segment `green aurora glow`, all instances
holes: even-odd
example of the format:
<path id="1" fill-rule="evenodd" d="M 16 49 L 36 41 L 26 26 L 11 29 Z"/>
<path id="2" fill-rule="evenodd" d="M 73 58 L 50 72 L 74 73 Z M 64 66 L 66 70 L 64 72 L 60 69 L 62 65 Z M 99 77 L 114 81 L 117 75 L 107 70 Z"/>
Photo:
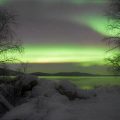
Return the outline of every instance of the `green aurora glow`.
<path id="1" fill-rule="evenodd" d="M 25 45 L 23 46 L 25 49 L 23 54 L 19 55 L 17 54 L 19 53 L 9 53 L 9 56 L 15 56 L 21 60 L 22 62 L 37 63 L 76 63 L 84 65 L 84 66 L 93 65 L 98 64 L 96 65 L 101 65 L 105 64 L 105 57 L 109 54 L 105 52 L 107 48 L 99 46 L 94 47 L 96 46 L 77 45 L 73 44 L 69 45 L 65 44 L 63 45 L 53 44 L 55 45 L 43 44 L 38 45 L 34 44 L 36 45 Z M 115 36 L 117 32 L 118 31 L 111 31 L 111 32 L 106 29 L 108 22 L 107 18 L 103 16 L 85 15 L 82 18 L 78 16 L 72 16 L 72 21 L 78 24 L 83 24 L 89 27 L 95 31 L 105 36 Z M 101 3 L 106 2 L 103 0 L 91 0 L 93 1 L 87 0 L 65 0 L 69 3 L 75 4 L 92 3 Z M 4 4 L 8 2 L 8 0 L 0 0 L 0 5 Z M 18 62 L 17 60 L 16 63 Z M 56 0 L 52 0 L 54 1 Z M 111 56 L 111 53 L 110 54 Z"/>
<path id="2" fill-rule="evenodd" d="M 86 4 L 91 3 L 105 3 L 109 0 L 68 0 L 72 3 L 75 4 L 79 4 L 88 3 Z"/>
<path id="3" fill-rule="evenodd" d="M 8 1 L 9 0 L 0 0 L 0 5 L 6 4 Z"/>
<path id="4" fill-rule="evenodd" d="M 91 46 L 68 45 L 49 45 L 49 44 L 47 45 L 43 44 L 45 45 L 39 44 L 41 45 L 25 45 L 24 48 L 25 48 L 25 52 L 21 55 L 20 54 L 19 58 L 21 58 L 21 61 L 25 62 L 34 63 L 79 63 L 83 65 L 91 65 L 96 64 L 100 65 L 105 63 L 104 60 L 107 53 L 104 51 L 106 51 L 104 47 L 100 47 L 96 46 L 96 47 Z M 13 53 L 11 54 L 10 52 L 9 56 L 13 55 Z M 14 53 L 16 54 L 14 55 L 18 57 L 18 54 Z"/>
<path id="5" fill-rule="evenodd" d="M 72 4 L 76 5 L 83 4 L 88 4 L 90 3 L 95 4 L 93 3 L 98 4 L 100 4 L 98 3 L 102 4 L 107 2 L 109 0 L 48 0 L 44 1 L 46 0 L 41 0 L 41 1 L 49 3 L 56 3 L 57 2 L 58 3 L 63 2 Z M 39 1 L 40 0 L 38 0 L 38 1 Z"/>
<path id="6" fill-rule="evenodd" d="M 110 20 L 112 21 L 108 20 L 108 18 L 104 16 L 96 16 L 92 15 L 94 16 L 90 15 L 92 16 L 88 15 L 86 15 L 82 17 L 76 16 L 71 18 L 73 21 L 79 24 L 83 24 L 89 27 L 95 31 L 99 33 L 104 36 L 112 36 L 113 37 L 117 35 L 118 32 L 119 34 L 119 30 L 117 29 L 108 29 L 108 25 L 116 23 L 115 22 L 115 20 Z"/>
<path id="7" fill-rule="evenodd" d="M 77 5 L 82 4 L 95 3 L 99 3 L 97 4 L 101 3 L 99 4 L 103 3 L 102 4 L 107 2 L 109 0 L 48 0 L 44 1 L 46 0 L 41 0 L 43 2 L 53 3 L 58 2 L 62 2 L 71 3 Z M 8 0 L 0 0 L 0 6 L 1 4 L 5 4 L 11 1 Z M 38 1 L 39 1 L 39 0 L 38 0 Z"/>

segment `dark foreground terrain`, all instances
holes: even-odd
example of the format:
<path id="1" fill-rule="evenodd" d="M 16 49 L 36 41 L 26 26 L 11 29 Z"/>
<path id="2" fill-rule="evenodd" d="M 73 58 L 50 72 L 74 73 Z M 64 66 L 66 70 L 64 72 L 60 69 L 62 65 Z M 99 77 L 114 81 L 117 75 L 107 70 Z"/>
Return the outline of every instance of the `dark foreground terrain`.
<path id="1" fill-rule="evenodd" d="M 37 77 L 30 75 L 22 75 L 15 78 L 17 80 L 7 83 L 1 83 L 0 86 L 0 120 L 120 120 L 120 87 L 101 87 L 91 90 L 83 90 L 78 88 L 73 84 L 68 81 L 53 81 L 38 79 Z"/>

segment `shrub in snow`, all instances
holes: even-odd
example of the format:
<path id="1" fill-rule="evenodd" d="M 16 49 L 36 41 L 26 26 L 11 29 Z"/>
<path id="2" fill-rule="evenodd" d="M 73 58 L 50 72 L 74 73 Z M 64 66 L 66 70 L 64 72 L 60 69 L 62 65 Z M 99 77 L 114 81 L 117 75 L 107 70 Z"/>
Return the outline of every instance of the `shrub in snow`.
<path id="1" fill-rule="evenodd" d="M 38 84 L 38 78 L 36 76 L 30 75 L 19 75 L 21 76 L 17 76 L 16 79 L 15 88 L 18 96 L 22 95 L 23 96 L 24 95 L 26 91 L 32 90 L 33 87 Z"/>

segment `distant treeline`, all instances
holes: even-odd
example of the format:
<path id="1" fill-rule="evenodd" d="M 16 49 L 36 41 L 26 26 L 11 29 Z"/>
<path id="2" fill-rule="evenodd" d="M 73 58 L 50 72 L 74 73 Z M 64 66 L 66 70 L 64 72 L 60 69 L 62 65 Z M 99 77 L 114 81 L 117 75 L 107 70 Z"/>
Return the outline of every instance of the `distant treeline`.
<path id="1" fill-rule="evenodd" d="M 101 76 L 105 77 L 110 76 L 120 76 L 120 75 L 105 75 L 91 74 L 87 73 L 75 72 L 66 72 L 52 73 L 47 73 L 39 72 L 35 72 L 33 73 L 29 73 L 29 74 L 37 76 Z M 24 73 L 16 71 L 13 70 L 0 68 L 0 76 L 14 76 L 24 74 Z"/>
<path id="2" fill-rule="evenodd" d="M 73 72 L 67 72 L 53 73 L 46 73 L 38 72 L 34 72 L 36 73 L 31 73 L 32 75 L 41 76 L 95 76 L 95 75 L 87 73 Z"/>

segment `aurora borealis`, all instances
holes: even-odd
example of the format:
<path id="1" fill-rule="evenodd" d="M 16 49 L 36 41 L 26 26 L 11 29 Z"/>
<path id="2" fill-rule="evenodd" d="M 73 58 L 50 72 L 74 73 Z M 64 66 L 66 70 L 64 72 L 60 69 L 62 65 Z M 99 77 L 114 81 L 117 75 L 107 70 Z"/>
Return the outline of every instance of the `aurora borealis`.
<path id="1" fill-rule="evenodd" d="M 116 23 L 115 22 L 115 20 L 110 20 L 112 21 L 108 20 L 105 16 L 96 16 L 98 15 L 94 16 L 91 16 L 87 15 L 89 16 L 84 16 L 81 18 L 77 17 L 79 16 L 73 18 L 75 19 L 72 19 L 78 23 L 78 24 L 82 23 L 87 26 L 90 27 L 90 28 L 104 36 L 108 36 L 109 38 L 109 36 L 113 37 L 117 35 L 117 33 L 119 33 L 118 29 L 114 30 L 116 29 L 110 29 L 106 28 L 108 27 L 108 25 Z"/>
<path id="2" fill-rule="evenodd" d="M 85 65 L 94 64 L 92 63 L 101 64 L 103 63 L 103 59 L 105 56 L 105 52 L 104 54 L 105 48 L 96 47 L 91 47 L 87 46 L 85 47 L 77 45 L 72 45 L 66 44 L 68 45 L 29 45 L 25 46 L 26 50 L 23 58 L 22 61 L 28 61 L 29 59 L 29 62 L 34 63 L 64 63 L 68 62 L 69 63 L 81 63 Z"/>
<path id="3" fill-rule="evenodd" d="M 0 5 L 3 5 L 7 3 L 8 2 L 10 1 L 7 0 L 0 0 Z"/>
<path id="4" fill-rule="evenodd" d="M 117 31 L 111 31 L 106 28 L 109 23 L 109 21 L 105 15 L 104 10 L 105 12 L 109 0 L 52 0 L 10 0 L 12 1 L 4 0 L 0 0 L 0 5 L 8 8 L 18 13 L 18 25 L 17 29 L 15 28 L 17 35 L 17 37 L 23 41 L 24 53 L 18 56 L 15 52 L 15 56 L 19 57 L 21 61 L 30 63 L 43 64 L 47 63 L 54 64 L 61 63 L 68 64 L 66 63 L 78 64 L 82 66 L 105 65 L 105 58 L 109 55 L 113 55 L 106 52 L 108 49 L 105 42 L 101 40 L 107 36 L 113 36 L 117 34 Z"/>

